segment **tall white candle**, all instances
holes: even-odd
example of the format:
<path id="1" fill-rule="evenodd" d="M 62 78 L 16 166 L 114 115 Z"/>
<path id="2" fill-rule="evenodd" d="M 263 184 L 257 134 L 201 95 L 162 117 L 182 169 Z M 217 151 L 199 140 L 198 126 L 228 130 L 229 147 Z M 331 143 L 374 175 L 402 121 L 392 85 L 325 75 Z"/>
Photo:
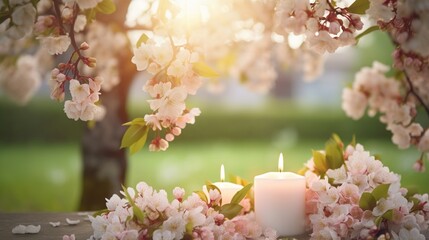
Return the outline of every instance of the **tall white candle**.
<path id="1" fill-rule="evenodd" d="M 238 184 L 236 184 L 229 182 L 225 182 L 225 173 L 224 166 L 222 163 L 220 173 L 220 182 L 218 182 L 212 183 L 221 191 L 222 199 L 222 205 L 224 205 L 230 203 L 233 197 L 237 192 L 243 188 L 243 186 Z M 206 185 L 203 185 L 203 190 L 209 198 L 209 197 Z"/>
<path id="2" fill-rule="evenodd" d="M 254 177 L 254 191 L 255 213 L 257 218 L 260 223 L 267 227 L 270 227 L 276 230 L 279 236 L 292 236 L 304 233 L 305 229 L 305 191 L 306 185 L 304 177 L 291 172 L 283 172 L 283 155 L 280 153 L 279 162 L 279 172 L 270 172 Z"/>

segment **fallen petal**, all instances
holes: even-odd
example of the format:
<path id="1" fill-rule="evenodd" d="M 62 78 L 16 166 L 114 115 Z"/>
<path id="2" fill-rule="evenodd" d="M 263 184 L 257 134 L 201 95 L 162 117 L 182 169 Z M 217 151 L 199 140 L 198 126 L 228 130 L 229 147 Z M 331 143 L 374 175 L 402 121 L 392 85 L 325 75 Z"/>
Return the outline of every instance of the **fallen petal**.
<path id="1" fill-rule="evenodd" d="M 19 226 L 15 226 L 12 230 L 12 233 L 15 234 L 25 234 L 26 232 L 26 226 L 22 225 L 17 225 Z"/>
<path id="2" fill-rule="evenodd" d="M 26 225 L 18 225 L 12 229 L 12 233 L 15 234 L 24 234 L 28 233 L 32 234 L 39 233 L 41 229 L 41 227 L 39 224 L 38 226 L 32 225 L 24 226 Z"/>
<path id="3" fill-rule="evenodd" d="M 79 222 L 80 224 L 80 220 L 72 220 L 68 218 L 66 218 L 66 222 L 70 225 L 77 225 Z"/>
<path id="4" fill-rule="evenodd" d="M 52 227 L 56 227 L 60 226 L 60 222 L 49 222 L 49 223 Z"/>
<path id="5" fill-rule="evenodd" d="M 41 227 L 39 224 L 38 226 L 32 225 L 28 225 L 26 228 L 26 233 L 30 233 L 32 234 L 39 233 L 41 229 Z"/>
<path id="6" fill-rule="evenodd" d="M 69 235 L 71 236 L 65 235 L 63 236 L 63 240 L 75 240 L 75 235 L 73 234 Z"/>

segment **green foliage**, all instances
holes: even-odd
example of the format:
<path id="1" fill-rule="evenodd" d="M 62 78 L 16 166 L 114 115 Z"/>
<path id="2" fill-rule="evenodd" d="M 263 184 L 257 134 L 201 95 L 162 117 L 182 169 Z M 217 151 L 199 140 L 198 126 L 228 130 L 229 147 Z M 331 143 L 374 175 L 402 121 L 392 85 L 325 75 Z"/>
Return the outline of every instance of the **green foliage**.
<path id="1" fill-rule="evenodd" d="M 143 118 L 137 118 L 132 121 L 124 124 L 122 125 L 127 126 L 129 126 L 124 135 L 121 142 L 121 146 L 119 147 L 124 148 L 129 147 L 130 149 L 130 153 L 133 154 L 139 151 L 144 146 L 147 139 L 149 128 L 146 124 Z"/>
<path id="2" fill-rule="evenodd" d="M 143 223 L 145 216 L 145 215 L 141 209 L 136 205 L 134 201 L 130 196 L 128 192 L 126 187 L 124 186 L 122 186 L 123 191 L 126 198 L 133 210 L 134 218 L 140 222 Z"/>
<path id="3" fill-rule="evenodd" d="M 138 48 L 140 47 L 142 43 L 146 43 L 149 38 L 146 34 L 143 33 L 139 38 L 136 44 L 137 49 Z"/>
<path id="4" fill-rule="evenodd" d="M 376 200 L 372 194 L 368 192 L 364 192 L 361 197 L 359 201 L 359 207 L 363 210 L 371 210 L 371 212 L 376 205 Z"/>
<path id="5" fill-rule="evenodd" d="M 194 191 L 194 193 L 196 193 L 200 198 L 202 200 L 207 203 L 209 203 L 209 200 L 206 195 L 203 191 L 199 190 L 200 191 Z"/>
<path id="6" fill-rule="evenodd" d="M 219 74 L 208 65 L 206 63 L 202 62 L 197 62 L 193 64 L 193 70 L 199 75 L 203 77 L 210 78 L 220 77 L 219 76 Z"/>
<path id="7" fill-rule="evenodd" d="M 390 184 L 381 184 L 375 188 L 372 192 L 372 194 L 376 200 L 377 201 L 381 199 L 382 198 L 387 198 L 388 194 L 388 190 L 390 186 Z"/>
<path id="8" fill-rule="evenodd" d="M 352 13 L 359 14 L 365 14 L 365 11 L 369 8 L 370 4 L 369 0 L 356 0 L 348 7 L 348 11 Z"/>
<path id="9" fill-rule="evenodd" d="M 392 221 L 393 219 L 393 210 L 391 209 L 387 211 L 382 215 L 377 217 L 374 222 L 375 223 L 377 227 L 379 227 L 383 220 L 387 220 Z"/>
<path id="10" fill-rule="evenodd" d="M 366 210 L 371 210 L 371 212 L 376 205 L 377 205 L 377 201 L 378 201 L 382 198 L 387 198 L 388 194 L 388 190 L 390 186 L 390 184 L 382 184 L 378 186 L 370 193 L 371 192 L 364 192 L 361 197 L 359 201 L 359 205 L 361 209 Z"/>
<path id="11" fill-rule="evenodd" d="M 113 0 L 102 0 L 101 2 L 97 4 L 96 9 L 98 11 L 104 14 L 111 14 L 116 11 L 116 6 Z"/>
<path id="12" fill-rule="evenodd" d="M 334 133 L 331 138 L 326 142 L 325 147 L 325 152 L 317 151 L 313 150 L 312 154 L 315 167 L 316 173 L 323 177 L 328 169 L 336 169 L 340 167 L 344 164 L 343 147 L 343 143 L 339 137 Z"/>
<path id="13" fill-rule="evenodd" d="M 96 12 L 96 8 L 91 8 L 93 9 L 88 9 L 84 11 L 84 13 L 86 17 L 88 24 L 92 23 L 95 19 L 97 11 Z"/>
<path id="14" fill-rule="evenodd" d="M 319 151 L 312 150 L 313 155 L 313 159 L 315 167 L 316 172 L 321 176 L 323 176 L 326 172 L 328 169 L 326 162 L 326 158 L 325 154 Z"/>
<path id="15" fill-rule="evenodd" d="M 238 215 L 242 209 L 243 208 L 241 205 L 232 203 L 230 203 L 222 206 L 219 212 L 225 216 L 226 218 L 231 219 Z"/>
<path id="16" fill-rule="evenodd" d="M 250 190 L 253 184 L 251 183 L 245 186 L 239 191 L 234 195 L 231 201 L 232 204 L 238 204 L 240 203 L 242 199 L 244 199 Z"/>
<path id="17" fill-rule="evenodd" d="M 104 209 L 97 211 L 92 214 L 93 217 L 95 217 L 109 212 L 109 210 L 107 209 Z"/>
<path id="18" fill-rule="evenodd" d="M 334 135 L 331 139 L 327 141 L 325 145 L 326 159 L 326 163 L 328 168 L 331 169 L 336 169 L 340 167 L 344 164 L 344 159 L 343 152 L 342 143 L 338 136 Z"/>
<path id="19" fill-rule="evenodd" d="M 379 26 L 373 26 L 371 27 L 370 27 L 358 35 L 357 35 L 355 39 L 358 41 L 363 37 L 368 34 L 375 31 L 380 30 Z"/>

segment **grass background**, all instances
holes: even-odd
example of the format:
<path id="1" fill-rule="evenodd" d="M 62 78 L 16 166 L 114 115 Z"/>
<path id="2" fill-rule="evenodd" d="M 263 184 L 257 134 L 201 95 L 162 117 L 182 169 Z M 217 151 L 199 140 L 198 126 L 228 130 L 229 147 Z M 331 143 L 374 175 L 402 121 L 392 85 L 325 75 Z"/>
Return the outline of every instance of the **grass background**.
<path id="1" fill-rule="evenodd" d="M 237 175 L 252 182 L 254 176 L 269 171 L 275 170 L 279 153 L 283 152 L 285 159 L 285 170 L 296 171 L 311 157 L 311 149 L 323 149 L 325 140 L 334 132 L 342 136 L 344 141 L 349 141 L 353 134 L 371 153 L 381 155 L 383 161 L 393 171 L 402 175 L 402 181 L 404 186 L 415 186 L 421 192 L 429 192 L 429 174 L 415 173 L 412 169 L 412 164 L 419 156 L 418 152 L 412 149 L 404 151 L 398 149 L 391 143 L 389 134 L 376 118 L 365 118 L 357 122 L 349 119 L 337 108 L 300 106 L 291 102 L 270 100 L 261 108 L 228 108 L 214 104 L 198 103 L 190 104 L 201 107 L 203 114 L 198 118 L 196 126 L 188 126 L 181 136 L 171 145 L 168 151 L 156 153 L 150 152 L 146 148 L 130 158 L 128 172 L 127 185 L 133 186 L 140 181 L 144 181 L 158 189 L 165 189 L 169 192 L 176 186 L 184 187 L 188 194 L 194 190 L 199 190 L 206 180 L 218 181 L 220 164 L 225 164 L 227 177 Z M 0 191 L 0 211 L 75 211 L 80 199 L 81 169 L 79 142 L 81 134 L 82 123 L 69 120 L 64 117 L 61 104 L 56 104 L 46 100 L 35 101 L 23 108 L 18 108 L 4 99 L 0 99 Z M 129 108 L 132 117 L 142 116 L 145 112 L 144 102 L 131 104 Z"/>

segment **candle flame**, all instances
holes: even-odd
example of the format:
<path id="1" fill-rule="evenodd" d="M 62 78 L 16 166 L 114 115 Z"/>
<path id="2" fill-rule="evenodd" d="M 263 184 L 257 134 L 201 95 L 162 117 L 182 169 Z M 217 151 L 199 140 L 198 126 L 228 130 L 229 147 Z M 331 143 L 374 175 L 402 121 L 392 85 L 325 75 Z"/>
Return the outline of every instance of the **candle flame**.
<path id="1" fill-rule="evenodd" d="M 284 154 L 280 153 L 278 164 L 278 168 L 279 172 L 282 172 L 283 170 L 283 164 L 284 166 L 283 161 L 283 155 Z"/>
<path id="2" fill-rule="evenodd" d="M 221 166 L 220 173 L 220 178 L 221 182 L 224 182 L 225 180 L 225 171 L 223 163 Z"/>

